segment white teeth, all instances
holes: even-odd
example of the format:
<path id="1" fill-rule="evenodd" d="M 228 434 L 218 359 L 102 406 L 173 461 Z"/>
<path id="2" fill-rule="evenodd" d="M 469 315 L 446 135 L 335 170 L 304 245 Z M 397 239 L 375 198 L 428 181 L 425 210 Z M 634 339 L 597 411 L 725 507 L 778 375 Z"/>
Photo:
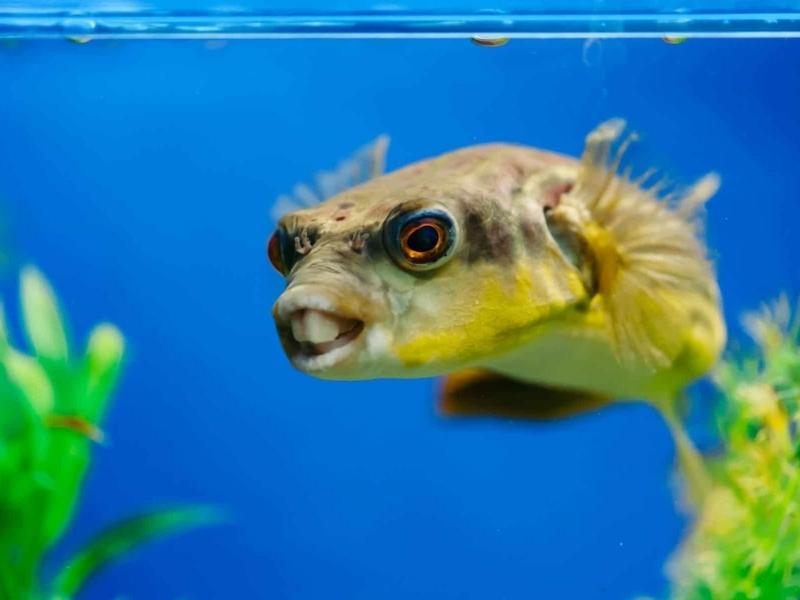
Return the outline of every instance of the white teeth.
<path id="1" fill-rule="evenodd" d="M 290 317 L 292 335 L 296 341 L 307 341 L 305 321 L 305 311 L 299 311 Z"/>
<path id="2" fill-rule="evenodd" d="M 309 341 L 315 344 L 334 340 L 339 335 L 339 324 L 337 320 L 329 317 L 323 313 L 315 310 L 307 310 L 305 319 L 306 329 L 306 333 Z"/>
<path id="3" fill-rule="evenodd" d="M 306 309 L 294 313 L 291 317 L 291 325 L 293 337 L 299 342 L 309 342 L 314 344 L 318 344 L 332 341 L 336 339 L 340 332 L 346 329 L 346 325 L 348 320 L 339 318 L 313 309 Z"/>

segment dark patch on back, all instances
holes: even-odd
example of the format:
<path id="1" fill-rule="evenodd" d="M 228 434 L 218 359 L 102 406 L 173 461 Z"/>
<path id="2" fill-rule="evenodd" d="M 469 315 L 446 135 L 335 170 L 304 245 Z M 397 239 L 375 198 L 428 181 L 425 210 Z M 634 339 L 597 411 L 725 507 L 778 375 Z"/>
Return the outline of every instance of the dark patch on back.
<path id="1" fill-rule="evenodd" d="M 485 219 L 481 213 L 473 208 L 464 206 L 466 245 L 465 259 L 469 264 L 480 260 L 491 261 L 497 261 L 512 258 L 514 249 L 513 238 L 507 225 L 495 219 Z"/>
<path id="2" fill-rule="evenodd" d="M 525 248 L 530 251 L 534 249 L 537 245 L 541 243 L 541 228 L 535 223 L 530 220 L 526 219 L 522 221 L 520 228 L 521 227 Z"/>

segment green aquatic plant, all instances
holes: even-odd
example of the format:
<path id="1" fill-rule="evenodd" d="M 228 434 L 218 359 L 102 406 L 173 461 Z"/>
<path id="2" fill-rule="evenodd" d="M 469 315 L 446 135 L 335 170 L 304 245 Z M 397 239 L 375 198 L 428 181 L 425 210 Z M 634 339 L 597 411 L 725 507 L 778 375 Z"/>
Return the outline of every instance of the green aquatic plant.
<path id="1" fill-rule="evenodd" d="M 777 302 L 745 317 L 744 325 L 756 343 L 754 351 L 726 361 L 716 373 L 715 382 L 722 394 L 718 428 L 724 450 L 721 456 L 709 461 L 714 483 L 711 491 L 699 509 L 692 531 L 667 567 L 673 584 L 672 598 L 676 600 L 780 600 L 800 597 L 800 436 L 800 310 L 792 318 L 788 300 L 783 296 Z"/>
<path id="2" fill-rule="evenodd" d="M 22 320 L 30 351 L 30 355 L 12 345 L 3 311 L 0 305 L 0 600 L 65 600 L 78 594 L 90 577 L 116 558 L 143 543 L 167 533 L 208 522 L 216 517 L 212 510 L 198 507 L 182 507 L 142 514 L 113 525 L 99 534 L 62 566 L 50 580 L 42 581 L 42 561 L 67 529 L 75 511 L 85 474 L 90 463 L 91 445 L 102 440 L 101 423 L 119 376 L 124 354 L 124 338 L 112 324 L 99 324 L 92 330 L 82 356 L 73 354 L 56 297 L 47 281 L 35 268 L 23 269 L 20 282 Z"/>

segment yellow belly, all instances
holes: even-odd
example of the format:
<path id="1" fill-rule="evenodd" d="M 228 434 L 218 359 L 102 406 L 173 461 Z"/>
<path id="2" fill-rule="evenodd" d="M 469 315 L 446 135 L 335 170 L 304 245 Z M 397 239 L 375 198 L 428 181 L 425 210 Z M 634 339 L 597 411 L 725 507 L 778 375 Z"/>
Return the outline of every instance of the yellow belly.
<path id="1" fill-rule="evenodd" d="M 544 325 L 537 336 L 528 343 L 491 359 L 482 366 L 518 380 L 552 386 L 591 391 L 619 399 L 670 400 L 689 383 L 712 367 L 718 356 L 724 337 L 724 326 L 717 311 L 711 311 L 710 318 L 695 322 L 687 322 L 684 329 L 674 333 L 682 339 L 682 352 L 676 356 L 671 364 L 663 368 L 654 368 L 641 363 L 620 361 L 599 309 L 593 309 L 583 317 Z"/>

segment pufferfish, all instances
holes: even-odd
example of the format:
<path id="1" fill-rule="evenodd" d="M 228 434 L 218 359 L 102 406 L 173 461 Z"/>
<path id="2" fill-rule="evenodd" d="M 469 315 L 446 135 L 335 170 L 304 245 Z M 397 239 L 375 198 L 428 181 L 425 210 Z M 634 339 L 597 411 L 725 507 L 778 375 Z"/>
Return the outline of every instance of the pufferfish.
<path id="1" fill-rule="evenodd" d="M 625 122 L 612 119 L 588 134 L 581 159 L 520 145 L 490 144 L 464 148 L 379 176 L 387 142 L 382 137 L 367 153 L 367 166 L 351 160 L 338 170 L 356 183 L 316 205 L 284 214 L 268 243 L 268 257 L 287 282 L 272 311 L 287 358 L 297 369 L 319 378 L 342 380 L 444 376 L 441 388 L 441 409 L 448 414 L 486 414 L 547 419 L 591 410 L 616 400 L 642 399 L 659 408 L 671 429 L 691 493 L 698 497 L 708 485 L 702 463 L 681 426 L 676 409 L 686 385 L 707 372 L 719 357 L 726 337 L 718 286 L 699 231 L 698 211 L 719 186 L 716 175 L 708 175 L 682 193 L 662 194 L 660 185 L 648 185 L 649 176 L 635 179 L 619 166 L 633 135 L 624 137 Z M 295 194 L 310 205 L 310 189 L 300 186 Z"/>

